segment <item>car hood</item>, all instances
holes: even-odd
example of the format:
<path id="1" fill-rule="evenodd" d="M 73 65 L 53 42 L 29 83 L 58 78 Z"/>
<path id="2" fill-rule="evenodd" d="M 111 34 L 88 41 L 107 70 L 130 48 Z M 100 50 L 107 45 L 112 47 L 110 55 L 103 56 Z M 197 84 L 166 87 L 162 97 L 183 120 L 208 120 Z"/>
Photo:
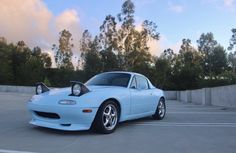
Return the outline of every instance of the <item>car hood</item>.
<path id="1" fill-rule="evenodd" d="M 50 96 L 59 96 L 57 95 L 63 96 L 67 96 L 71 94 L 71 87 L 66 87 L 68 88 L 58 88 L 50 89 L 50 91 L 43 94 L 46 94 Z M 124 89 L 124 87 L 114 86 L 86 86 L 89 90 L 89 91 L 93 92 L 100 91 L 105 91 Z"/>
<path id="2" fill-rule="evenodd" d="M 47 92 L 38 95 L 34 95 L 29 101 L 39 105 L 54 105 L 59 103 L 57 102 L 64 99 L 68 99 L 78 101 L 76 100 L 80 101 L 79 105 L 85 107 L 98 107 L 100 103 L 98 102 L 101 102 L 108 98 L 113 97 L 121 97 L 126 95 L 123 93 L 127 93 L 127 88 L 122 87 L 108 86 L 87 86 L 90 92 L 79 97 L 75 96 L 70 96 L 71 92 L 71 87 L 63 88 L 55 88 L 51 89 Z M 96 97 L 96 101 L 95 99 Z"/>

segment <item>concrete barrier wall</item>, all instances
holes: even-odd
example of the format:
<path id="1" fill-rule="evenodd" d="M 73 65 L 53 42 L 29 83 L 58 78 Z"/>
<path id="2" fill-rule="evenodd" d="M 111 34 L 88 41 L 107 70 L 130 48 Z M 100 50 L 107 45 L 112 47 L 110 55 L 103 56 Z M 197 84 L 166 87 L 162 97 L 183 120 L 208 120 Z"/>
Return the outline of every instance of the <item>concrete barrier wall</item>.
<path id="1" fill-rule="evenodd" d="M 187 90 L 185 91 L 180 91 L 180 98 L 179 96 L 180 99 L 179 100 L 184 102 L 188 102 L 187 97 L 188 99 L 188 91 Z"/>
<path id="2" fill-rule="evenodd" d="M 210 88 L 204 88 L 200 89 L 192 90 L 178 91 L 180 92 L 180 96 L 178 100 L 178 97 L 177 100 L 184 102 L 196 104 L 201 105 L 210 105 L 211 103 L 211 93 L 209 91 Z"/>
<path id="3" fill-rule="evenodd" d="M 225 86 L 209 88 L 205 88 L 194 90 L 179 91 L 180 92 L 180 96 L 178 98 L 178 91 L 177 93 L 177 100 L 185 102 L 197 104 L 202 105 L 210 105 L 221 106 L 232 107 L 236 107 L 236 85 L 232 85 L 228 86 Z"/>
<path id="4" fill-rule="evenodd" d="M 191 101 L 190 99 L 191 103 L 198 104 L 202 104 L 202 99 L 203 93 L 202 89 L 196 89 L 198 90 L 193 90 L 189 91 L 191 92 L 191 99 L 190 97 Z"/>
<path id="5" fill-rule="evenodd" d="M 166 99 L 171 100 L 178 100 L 184 102 L 197 104 L 202 105 L 212 105 L 221 106 L 232 107 L 236 107 L 236 85 L 232 85 L 228 86 L 224 86 L 211 88 L 204 88 L 195 90 L 175 91 L 164 91 L 164 93 L 166 97 Z M 0 85 L 0 92 L 12 92 L 23 93 L 34 94 L 35 92 L 35 87 L 23 86 L 18 86 Z"/>
<path id="6" fill-rule="evenodd" d="M 14 86 L 4 85 L 0 85 L 0 92 L 10 92 L 25 93 L 34 94 L 35 92 L 35 87 L 23 86 Z"/>
<path id="7" fill-rule="evenodd" d="M 176 100 L 177 98 L 177 91 L 164 91 L 164 96 L 165 94 L 166 99 L 171 100 Z"/>
<path id="8" fill-rule="evenodd" d="M 211 88 L 211 104 L 214 105 L 221 106 L 232 107 L 236 107 L 236 85 L 229 85 L 231 86 L 227 86 L 217 87 Z"/>

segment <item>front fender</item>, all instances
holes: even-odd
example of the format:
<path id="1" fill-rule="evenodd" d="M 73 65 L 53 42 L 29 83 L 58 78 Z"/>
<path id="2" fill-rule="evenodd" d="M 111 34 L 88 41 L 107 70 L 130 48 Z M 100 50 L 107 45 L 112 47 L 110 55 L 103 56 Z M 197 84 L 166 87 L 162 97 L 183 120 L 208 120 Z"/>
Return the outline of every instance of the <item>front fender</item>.
<path id="1" fill-rule="evenodd" d="M 121 120 L 127 116 L 125 115 L 129 115 L 130 113 L 131 108 L 130 97 L 130 90 L 125 88 L 126 89 L 116 90 L 106 90 L 92 91 L 85 94 L 80 97 L 74 97 L 72 98 L 78 102 L 76 103 L 82 107 L 96 107 L 96 108 L 100 107 L 103 102 L 109 99 L 115 99 L 119 102 L 121 109 L 120 120 Z"/>

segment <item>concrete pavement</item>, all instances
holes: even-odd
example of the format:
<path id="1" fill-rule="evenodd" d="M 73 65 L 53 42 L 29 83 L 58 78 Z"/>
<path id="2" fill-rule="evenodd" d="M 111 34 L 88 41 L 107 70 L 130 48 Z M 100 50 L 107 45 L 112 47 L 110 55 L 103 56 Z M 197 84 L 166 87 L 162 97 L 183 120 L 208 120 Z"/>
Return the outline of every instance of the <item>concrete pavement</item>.
<path id="1" fill-rule="evenodd" d="M 208 153 L 236 153 L 236 109 L 223 107 L 194 105 L 189 103 L 183 103 L 176 101 L 167 101 L 167 111 L 166 118 L 161 121 L 157 121 L 147 118 L 121 123 L 113 134 L 105 135 L 97 134 L 90 131 L 74 132 L 67 132 L 42 128 L 32 126 L 27 124 L 31 117 L 26 109 L 26 101 L 32 96 L 27 94 L 7 93 L 0 93 L 0 153 L 16 153 L 27 152 L 50 153 L 94 153 L 92 152 L 101 153 L 154 153 L 158 152 L 163 153 L 197 153 L 201 152 Z"/>

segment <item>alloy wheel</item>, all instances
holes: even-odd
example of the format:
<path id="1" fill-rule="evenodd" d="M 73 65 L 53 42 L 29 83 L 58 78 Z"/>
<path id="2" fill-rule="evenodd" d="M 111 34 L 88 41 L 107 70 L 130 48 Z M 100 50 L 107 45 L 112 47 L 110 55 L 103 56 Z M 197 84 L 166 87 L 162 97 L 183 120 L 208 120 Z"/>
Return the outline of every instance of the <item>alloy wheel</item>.
<path id="1" fill-rule="evenodd" d="M 103 112 L 103 123 L 104 127 L 108 130 L 113 130 L 115 127 L 117 123 L 118 118 L 117 111 L 116 107 L 114 105 L 110 104 L 106 106 Z"/>

